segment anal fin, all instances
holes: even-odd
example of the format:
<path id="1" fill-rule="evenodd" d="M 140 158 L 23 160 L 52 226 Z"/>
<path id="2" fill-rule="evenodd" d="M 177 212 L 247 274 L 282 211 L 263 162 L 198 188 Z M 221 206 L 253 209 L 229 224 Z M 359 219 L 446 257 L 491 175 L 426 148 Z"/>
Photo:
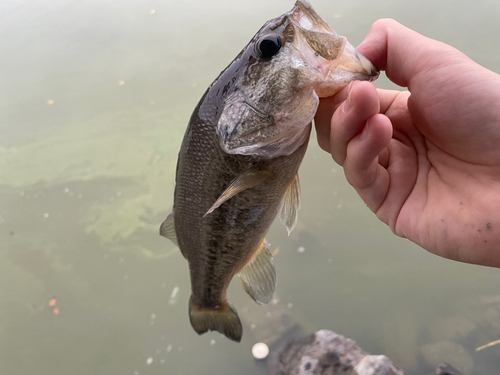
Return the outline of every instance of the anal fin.
<path id="1" fill-rule="evenodd" d="M 268 248 L 265 238 L 261 243 L 257 251 L 251 260 L 238 274 L 244 289 L 250 296 L 253 299 L 260 304 L 266 304 L 272 300 L 276 289 L 276 272 L 272 262 L 272 256 Z"/>
<path id="2" fill-rule="evenodd" d="M 177 236 L 176 235 L 174 221 L 174 211 L 172 211 L 161 225 L 160 230 L 160 235 L 169 239 L 177 246 L 178 246 Z"/>
<path id="3" fill-rule="evenodd" d="M 193 296 L 191 296 L 189 304 L 189 311 L 190 321 L 193 328 L 200 335 L 210 330 L 211 331 L 215 330 L 223 334 L 230 339 L 237 342 L 240 342 L 242 335 L 242 327 L 241 322 L 236 311 L 232 305 L 226 302 L 214 309 L 200 307 L 195 304 L 193 300 Z"/>
<path id="4" fill-rule="evenodd" d="M 298 216 L 298 211 L 300 207 L 300 186 L 299 181 L 298 174 L 296 174 L 289 184 L 283 198 L 279 216 L 281 222 L 285 225 L 287 229 L 288 235 L 293 231 L 297 222 Z"/>

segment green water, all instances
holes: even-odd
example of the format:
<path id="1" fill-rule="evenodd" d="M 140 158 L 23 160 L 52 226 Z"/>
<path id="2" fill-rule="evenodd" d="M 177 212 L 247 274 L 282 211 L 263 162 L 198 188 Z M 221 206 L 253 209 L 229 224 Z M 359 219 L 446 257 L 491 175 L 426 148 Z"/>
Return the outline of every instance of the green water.
<path id="1" fill-rule="evenodd" d="M 215 333 L 196 336 L 189 323 L 186 305 L 190 294 L 187 264 L 173 244 L 158 235 L 158 226 L 171 209 L 177 151 L 191 112 L 207 86 L 234 57 L 266 20 L 290 10 L 292 1 L 158 1 L 140 0 L 70 2 L 61 0 L 1 0 L 0 11 L 0 374 L 63 374 L 268 374 L 267 365 L 254 362 L 249 351 L 254 343 L 279 332 L 282 315 L 299 326 L 301 335 L 324 327 L 353 338 L 367 352 L 386 355 L 410 374 L 428 374 L 433 369 L 424 354 L 435 342 L 450 341 L 459 345 L 445 358 L 468 372 L 473 364 L 473 374 L 495 374 L 500 366 L 500 345 L 475 353 L 475 347 L 500 339 L 499 270 L 455 263 L 428 254 L 405 240 L 397 238 L 369 212 L 344 179 L 342 170 L 312 141 L 301 170 L 302 202 L 297 228 L 289 238 L 281 224 L 276 223 L 267 237 L 273 248 L 281 248 L 275 260 L 278 276 L 277 300 L 267 306 L 256 306 L 236 282 L 230 289 L 230 299 L 240 313 L 245 328 L 242 343 L 236 344 Z M 315 1 L 313 6 L 341 34 L 357 45 L 377 18 L 392 17 L 422 33 L 455 46 L 486 67 L 500 73 L 500 3 L 491 0 L 465 1 Z M 376 83 L 379 88 L 393 87 L 383 78 Z"/>

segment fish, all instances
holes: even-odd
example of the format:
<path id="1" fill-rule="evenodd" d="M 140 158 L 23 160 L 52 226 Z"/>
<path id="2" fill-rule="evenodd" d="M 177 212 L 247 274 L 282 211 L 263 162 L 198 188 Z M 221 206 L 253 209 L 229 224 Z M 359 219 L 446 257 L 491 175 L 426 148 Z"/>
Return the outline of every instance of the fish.
<path id="1" fill-rule="evenodd" d="M 246 46 L 208 88 L 197 105 L 189 121 L 178 156 L 173 209 L 161 225 L 160 234 L 176 244 L 189 265 L 191 292 L 189 303 L 189 316 L 192 327 L 199 334 L 214 330 L 237 342 L 241 340 L 243 329 L 236 310 L 228 300 L 227 289 L 234 276 L 238 275 L 244 289 L 257 304 L 266 304 L 273 298 L 276 288 L 276 273 L 265 237 L 275 218 L 279 216 L 289 234 L 295 227 L 300 201 L 298 170 L 307 148 L 313 118 L 319 103 L 319 98 L 333 96 L 353 80 L 373 81 L 379 76 L 379 70 L 350 44 L 345 37 L 338 35 L 316 12 L 307 0 L 298 0 L 292 10 L 265 23 Z"/>

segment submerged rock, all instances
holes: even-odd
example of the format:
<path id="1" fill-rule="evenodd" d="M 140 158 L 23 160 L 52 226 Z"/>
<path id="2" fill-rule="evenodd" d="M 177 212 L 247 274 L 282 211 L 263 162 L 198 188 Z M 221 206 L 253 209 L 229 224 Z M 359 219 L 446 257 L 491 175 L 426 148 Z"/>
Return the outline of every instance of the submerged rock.
<path id="1" fill-rule="evenodd" d="M 291 340 L 279 355 L 277 367 L 278 369 L 277 373 L 281 375 L 403 375 L 403 372 L 397 369 L 388 358 L 382 355 L 377 356 L 369 355 L 358 347 L 356 342 L 343 336 L 327 330 L 321 330 L 309 336 Z"/>
<path id="2" fill-rule="evenodd" d="M 451 362 L 459 369 L 465 373 L 470 373 L 470 372 L 474 365 L 473 360 L 464 347 L 453 342 L 447 341 L 443 341 L 422 346 L 420 352 L 427 363 L 432 366 L 435 366 L 444 361 Z"/>
<path id="3" fill-rule="evenodd" d="M 382 329 L 384 333 L 380 338 L 383 353 L 391 353 L 391 358 L 396 361 L 401 368 L 410 373 L 418 373 L 418 357 L 419 339 L 418 310 L 411 314 L 406 314 L 397 315 L 392 314 L 385 319 Z"/>
<path id="4" fill-rule="evenodd" d="M 429 328 L 429 332 L 431 337 L 433 341 L 438 341 L 449 340 L 449 341 L 466 337 L 472 332 L 477 329 L 477 325 L 465 318 L 461 316 L 444 316 L 438 318 L 430 324 Z"/>
<path id="5" fill-rule="evenodd" d="M 438 366 L 433 375 L 463 375 L 461 372 L 452 366 L 448 364 L 442 364 Z"/>

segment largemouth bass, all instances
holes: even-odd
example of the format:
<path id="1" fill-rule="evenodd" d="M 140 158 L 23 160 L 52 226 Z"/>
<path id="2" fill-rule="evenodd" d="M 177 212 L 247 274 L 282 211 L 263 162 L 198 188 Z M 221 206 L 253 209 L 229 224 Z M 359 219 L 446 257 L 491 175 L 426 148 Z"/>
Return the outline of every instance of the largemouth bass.
<path id="1" fill-rule="evenodd" d="M 238 275 L 246 292 L 258 303 L 264 304 L 272 300 L 276 286 L 276 276 L 265 236 L 278 213 L 289 234 L 295 226 L 299 204 L 299 182 L 297 173 L 307 147 L 312 121 L 319 103 L 319 98 L 334 95 L 353 80 L 375 80 L 380 72 L 343 37 L 338 35 L 313 9 L 307 0 L 298 0 L 291 11 L 266 23 L 234 60 L 208 88 L 193 113 L 183 140 L 178 159 L 173 211 L 161 226 L 160 233 L 177 244 L 189 264 L 192 292 L 189 304 L 189 317 L 194 330 L 200 334 L 215 329 L 232 340 L 241 341 L 242 326 L 236 311 L 227 298 L 227 289 L 233 277 Z"/>

